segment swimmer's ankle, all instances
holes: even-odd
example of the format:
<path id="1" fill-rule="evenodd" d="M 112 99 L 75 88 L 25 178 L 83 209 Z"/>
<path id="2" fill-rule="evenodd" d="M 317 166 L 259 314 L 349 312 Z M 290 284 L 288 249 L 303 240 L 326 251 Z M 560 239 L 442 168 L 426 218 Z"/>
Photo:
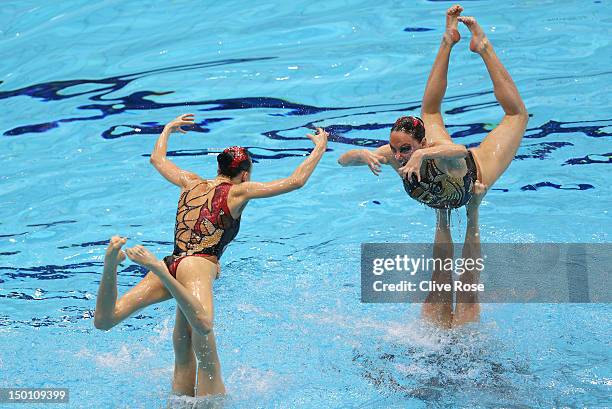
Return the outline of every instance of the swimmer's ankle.
<path id="1" fill-rule="evenodd" d="M 104 261 L 104 271 L 108 271 L 112 270 L 116 272 L 117 269 L 120 264 L 120 260 L 119 262 L 116 257 L 113 257 L 105 256 Z"/>
<path id="2" fill-rule="evenodd" d="M 451 48 L 457 44 L 460 40 L 460 35 L 458 31 L 459 30 L 453 29 L 455 30 L 448 30 L 443 34 L 441 42 L 441 47 L 447 46 L 447 47 Z"/>
<path id="3" fill-rule="evenodd" d="M 492 45 L 488 40 L 489 39 L 485 37 L 482 42 L 482 44 L 480 48 L 476 51 L 474 51 L 482 57 L 488 56 L 494 54 L 493 46 Z"/>

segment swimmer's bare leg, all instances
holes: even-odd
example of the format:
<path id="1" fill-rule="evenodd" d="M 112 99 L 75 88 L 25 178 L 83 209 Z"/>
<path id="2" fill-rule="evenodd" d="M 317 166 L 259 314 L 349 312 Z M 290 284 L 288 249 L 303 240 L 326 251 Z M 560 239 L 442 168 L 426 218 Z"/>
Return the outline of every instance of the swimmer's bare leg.
<path id="1" fill-rule="evenodd" d="M 471 198 L 466 207 L 467 217 L 467 223 L 465 240 L 462 253 L 462 258 L 474 260 L 481 258 L 481 247 L 479 227 L 479 207 L 481 202 L 487 191 L 487 187 L 476 180 Z M 456 303 L 452 325 L 459 326 L 472 322 L 480 322 L 480 308 L 478 292 L 466 291 L 456 291 Z M 457 279 L 464 284 L 478 284 L 480 279 L 480 272 L 475 268 L 467 271 Z"/>
<path id="2" fill-rule="evenodd" d="M 177 276 L 182 276 L 180 282 L 170 274 L 165 264 L 156 258 L 152 253 L 142 246 L 136 246 L 126 250 L 127 256 L 133 261 L 149 269 L 161 279 L 164 285 L 176 300 L 177 304 L 191 328 L 192 348 L 198 363 L 197 376 L 196 396 L 224 394 L 225 390 L 221 375 L 221 369 L 216 349 L 216 344 L 213 328 L 214 310 L 212 302 L 212 282 L 215 278 L 211 273 L 217 273 L 217 266 L 207 260 L 199 260 L 212 266 L 208 274 L 189 268 L 199 263 L 188 259 L 182 262 L 177 272 Z M 209 280 L 203 279 L 203 276 L 209 278 Z"/>
<path id="3" fill-rule="evenodd" d="M 470 50 L 480 55 L 485 64 L 493 83 L 495 96 L 505 113 L 504 117 L 498 126 L 486 136 L 480 146 L 472 150 L 479 164 L 482 175 L 482 182 L 490 188 L 511 163 L 521 143 L 528 121 L 528 114 L 517 88 L 510 75 L 497 56 L 492 45 L 474 17 L 460 17 L 457 19 L 468 27 L 472 34 L 472 38 L 470 42 Z"/>
<path id="4" fill-rule="evenodd" d="M 460 40 L 460 35 L 457 29 L 458 25 L 458 17 L 464 9 L 459 5 L 454 5 L 447 10 L 446 19 L 446 29 L 427 82 L 422 102 L 422 107 L 421 114 L 426 130 L 426 134 L 432 138 L 448 138 L 450 141 L 450 136 L 445 128 L 441 114 L 441 104 L 447 88 L 447 77 L 450 54 L 453 46 Z"/>
<path id="5" fill-rule="evenodd" d="M 117 236 L 113 236 L 110 241 L 105 254 L 104 267 L 97 296 L 94 325 L 98 329 L 109 330 L 137 311 L 149 305 L 170 299 L 171 295 L 165 288 L 160 280 L 151 271 L 134 287 L 117 300 L 117 266 L 127 257 L 121 249 L 127 239 Z"/>
<path id="6" fill-rule="evenodd" d="M 173 335 L 173 344 L 175 355 L 175 363 L 172 387 L 173 393 L 177 395 L 195 396 L 195 388 L 197 364 L 196 359 L 192 345 L 192 339 L 191 328 L 185 317 L 177 305 L 175 324 Z"/>
<path id="7" fill-rule="evenodd" d="M 219 395 L 225 395 L 226 391 L 225 386 L 222 379 L 221 366 L 217 351 L 214 330 L 211 330 L 208 335 L 193 334 L 192 346 L 198 360 L 196 396 Z"/>
<path id="8" fill-rule="evenodd" d="M 422 318 L 434 324 L 444 328 L 450 328 L 452 321 L 452 304 L 453 298 L 452 291 L 431 291 L 422 306 L 421 314 Z M 450 229 L 450 210 L 444 209 L 436 210 L 437 220 L 433 253 L 434 260 L 452 258 L 454 250 Z M 452 284 L 451 271 L 445 271 L 436 267 L 432 274 L 431 280 L 439 284 Z M 444 261 L 440 264 L 444 265 Z"/>
<path id="9" fill-rule="evenodd" d="M 161 280 L 164 286 L 175 300 L 187 320 L 193 331 L 206 336 L 212 329 L 213 323 L 212 310 L 206 307 L 180 282 L 170 274 L 166 265 L 155 257 L 151 252 L 141 245 L 138 245 L 134 247 L 126 250 L 127 256 L 133 261 L 147 268 Z"/>

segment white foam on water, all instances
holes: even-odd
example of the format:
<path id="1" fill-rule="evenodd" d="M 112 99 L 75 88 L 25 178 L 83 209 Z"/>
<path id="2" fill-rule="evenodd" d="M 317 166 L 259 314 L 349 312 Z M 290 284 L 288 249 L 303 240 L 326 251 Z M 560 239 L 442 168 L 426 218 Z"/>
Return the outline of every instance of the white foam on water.
<path id="1" fill-rule="evenodd" d="M 236 309 L 241 312 L 248 313 L 253 313 L 261 317 L 278 317 L 278 315 L 268 312 L 257 306 L 256 305 L 248 304 L 241 303 L 236 305 Z"/>
<path id="2" fill-rule="evenodd" d="M 399 345 L 414 346 L 422 347 L 431 351 L 441 349 L 448 338 L 448 331 L 430 325 L 419 319 L 408 322 L 386 322 L 385 325 L 383 339 L 389 342 L 392 342 Z"/>
<path id="3" fill-rule="evenodd" d="M 227 396 L 217 396 L 195 397 L 172 395 L 167 398 L 167 408 L 178 409 L 194 409 L 198 408 L 213 409 L 222 409 L 228 406 L 225 404 L 232 399 Z"/>
<path id="4" fill-rule="evenodd" d="M 82 349 L 75 353 L 73 356 L 92 360 L 98 367 L 112 369 L 119 372 L 133 372 L 135 368 L 141 367 L 153 360 L 159 359 L 157 354 L 149 348 L 141 345 L 133 344 L 130 345 L 122 344 L 119 349 L 114 351 L 103 353 L 96 352 L 88 349 Z"/>
<path id="5" fill-rule="evenodd" d="M 350 336 L 367 333 L 371 336 L 376 336 L 386 341 L 404 345 L 420 346 L 430 349 L 436 349 L 440 348 L 440 337 L 444 338 L 447 331 L 430 326 L 419 319 L 408 317 L 406 321 L 399 322 L 378 320 L 366 317 L 355 321 L 354 317 L 332 312 L 326 312 L 321 314 L 305 314 L 304 319 L 317 320 L 319 324 L 330 324 L 337 328 L 343 328 L 348 330 L 353 335 L 347 334 L 350 338 L 346 341 L 351 343 Z"/>
<path id="6" fill-rule="evenodd" d="M 153 329 L 154 335 L 150 336 L 148 341 L 153 345 L 157 345 L 161 343 L 165 343 L 172 339 L 172 336 L 174 328 L 174 318 L 167 317 L 155 327 Z"/>
<path id="7" fill-rule="evenodd" d="M 430 372 L 428 368 L 415 364 L 406 365 L 401 363 L 394 364 L 394 366 L 397 371 L 407 376 L 424 375 Z"/>
<path id="8" fill-rule="evenodd" d="M 99 366 L 121 370 L 129 371 L 146 360 L 155 358 L 155 354 L 148 348 L 144 348 L 139 346 L 130 346 L 123 344 L 117 352 L 102 353 L 95 357 L 95 361 Z"/>
<path id="9" fill-rule="evenodd" d="M 246 366 L 238 366 L 227 378 L 228 393 L 238 396 L 242 398 L 249 396 L 259 396 L 267 394 L 281 387 L 286 387 L 289 380 L 270 370 L 261 370 L 257 368 Z"/>

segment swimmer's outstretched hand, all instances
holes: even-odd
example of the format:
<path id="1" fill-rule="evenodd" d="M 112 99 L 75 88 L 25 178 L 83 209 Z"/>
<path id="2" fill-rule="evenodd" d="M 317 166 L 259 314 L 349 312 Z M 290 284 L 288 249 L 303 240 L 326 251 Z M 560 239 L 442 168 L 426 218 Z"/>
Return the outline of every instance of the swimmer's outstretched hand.
<path id="1" fill-rule="evenodd" d="M 124 261 L 126 257 L 125 253 L 120 248 L 126 243 L 127 239 L 119 236 L 113 236 L 110 240 L 107 248 L 105 254 L 105 264 L 117 265 Z"/>
<path id="2" fill-rule="evenodd" d="M 405 179 L 410 180 L 413 174 L 416 176 L 417 181 L 421 181 L 420 175 L 420 171 L 423 159 L 423 155 L 417 149 L 411 156 L 407 163 L 403 166 L 398 169 L 398 171 L 402 178 Z"/>
<path id="3" fill-rule="evenodd" d="M 316 128 L 318 132 L 314 135 L 310 134 L 307 134 L 307 136 L 315 145 L 316 146 L 326 146 L 329 134 L 322 128 Z"/>
<path id="4" fill-rule="evenodd" d="M 170 122 L 164 127 L 170 132 L 174 132 L 178 131 L 184 134 L 188 133 L 180 127 L 185 126 L 191 126 L 195 124 L 194 114 L 185 114 L 181 115 Z"/>
<path id="5" fill-rule="evenodd" d="M 138 245 L 131 248 L 126 249 L 127 256 L 134 262 L 152 271 L 157 274 L 156 272 L 159 265 L 161 263 L 151 252 L 141 245 Z"/>
<path id="6" fill-rule="evenodd" d="M 363 162 L 368 165 L 373 174 L 377 176 L 381 173 L 381 164 L 387 164 L 387 159 L 382 155 L 380 155 L 368 150 L 362 150 L 361 153 Z"/>

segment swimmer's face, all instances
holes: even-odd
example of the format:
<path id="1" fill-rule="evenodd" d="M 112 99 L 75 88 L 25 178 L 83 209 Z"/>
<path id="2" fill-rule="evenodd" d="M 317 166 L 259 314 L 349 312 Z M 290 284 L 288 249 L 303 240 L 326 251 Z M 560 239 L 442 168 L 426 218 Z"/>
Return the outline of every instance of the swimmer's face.
<path id="1" fill-rule="evenodd" d="M 421 142 L 417 141 L 412 135 L 401 131 L 392 131 L 390 137 L 390 145 L 394 158 L 402 166 L 406 164 L 414 152 L 415 151 L 424 147 L 425 139 Z"/>

